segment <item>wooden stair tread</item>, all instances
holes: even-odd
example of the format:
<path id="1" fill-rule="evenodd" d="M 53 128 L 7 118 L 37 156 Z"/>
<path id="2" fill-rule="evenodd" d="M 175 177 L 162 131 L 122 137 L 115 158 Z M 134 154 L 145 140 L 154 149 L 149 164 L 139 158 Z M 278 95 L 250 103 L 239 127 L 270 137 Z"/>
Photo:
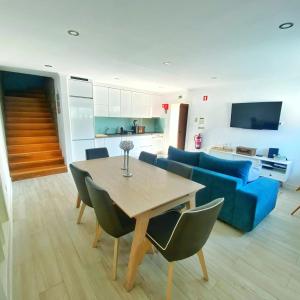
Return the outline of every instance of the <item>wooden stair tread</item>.
<path id="1" fill-rule="evenodd" d="M 51 112 L 30 112 L 32 111 L 24 112 L 13 112 L 5 111 L 5 115 L 8 117 L 29 117 L 27 118 L 36 117 L 50 117 L 52 116 Z"/>
<path id="2" fill-rule="evenodd" d="M 22 101 L 35 102 L 33 103 L 38 102 L 46 102 L 46 98 L 44 97 L 30 97 L 14 96 L 6 96 L 3 98 L 7 101 L 15 100 L 18 101 Z"/>
<path id="3" fill-rule="evenodd" d="M 32 123 L 29 122 L 25 123 L 6 123 L 5 127 L 6 127 L 7 130 L 38 130 L 51 129 L 55 129 L 54 123 L 50 122 L 44 123 Z"/>
<path id="4" fill-rule="evenodd" d="M 8 158 L 9 162 L 13 163 L 14 162 L 22 162 L 29 161 L 42 160 L 54 158 L 58 158 L 62 157 L 62 154 L 60 149 L 58 150 L 44 150 L 37 152 L 38 151 L 32 152 L 27 152 L 11 154 L 8 154 Z"/>
<path id="5" fill-rule="evenodd" d="M 39 152 L 45 150 L 60 150 L 59 145 L 58 143 L 45 143 L 41 144 L 35 144 L 17 145 L 11 145 L 7 146 L 7 147 L 9 154 L 24 153 L 24 149 L 26 146 L 27 151 L 32 153 L 33 152 Z"/>
<path id="6" fill-rule="evenodd" d="M 50 117 L 36 117 L 32 118 L 24 117 L 17 117 L 19 118 L 13 117 L 6 117 L 6 124 L 15 123 L 52 123 L 53 121 L 54 120 Z"/>
<path id="7" fill-rule="evenodd" d="M 9 137 L 28 137 L 45 136 L 56 136 L 56 131 L 53 129 L 26 129 L 22 130 L 16 129 L 9 129 L 6 131 L 6 135 L 9 139 Z"/>
<path id="8" fill-rule="evenodd" d="M 19 170 L 15 170 L 11 171 L 11 177 L 13 181 L 42 176 L 44 176 L 61 173 L 67 172 L 67 167 L 63 164 L 59 164 L 57 165 L 53 165 L 38 167 L 28 168 Z"/>
<path id="9" fill-rule="evenodd" d="M 37 136 L 35 137 L 7 137 L 7 142 L 8 146 L 13 145 L 19 145 L 34 144 L 49 143 L 58 142 L 58 140 L 57 136 Z"/>
<path id="10" fill-rule="evenodd" d="M 12 162 L 9 163 L 9 166 L 11 170 L 18 170 L 22 169 L 38 167 L 43 166 L 55 165 L 64 164 L 64 160 L 62 156 L 55 158 L 42 159 L 38 159 L 30 161 Z"/>

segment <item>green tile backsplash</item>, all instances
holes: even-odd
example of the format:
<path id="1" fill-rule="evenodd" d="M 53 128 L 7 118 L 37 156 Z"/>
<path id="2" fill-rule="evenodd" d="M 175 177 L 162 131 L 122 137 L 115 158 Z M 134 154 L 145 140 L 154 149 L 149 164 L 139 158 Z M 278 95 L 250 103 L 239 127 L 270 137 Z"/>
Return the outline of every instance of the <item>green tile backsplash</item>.
<path id="1" fill-rule="evenodd" d="M 126 130 L 130 130 L 134 120 L 137 120 L 137 125 L 140 125 L 145 126 L 145 132 L 152 132 L 163 133 L 165 128 L 165 119 L 163 118 L 129 118 L 107 117 L 95 117 L 95 128 L 96 134 L 101 134 L 105 133 L 105 128 L 109 128 L 106 133 L 111 134 L 117 133 L 118 129 L 122 127 Z"/>

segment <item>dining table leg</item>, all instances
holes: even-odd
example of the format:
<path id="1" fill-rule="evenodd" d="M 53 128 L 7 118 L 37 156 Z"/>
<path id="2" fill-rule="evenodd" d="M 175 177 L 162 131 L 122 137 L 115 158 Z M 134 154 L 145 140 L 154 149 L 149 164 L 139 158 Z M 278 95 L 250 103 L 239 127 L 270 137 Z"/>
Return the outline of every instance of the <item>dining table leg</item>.
<path id="1" fill-rule="evenodd" d="M 133 240 L 132 242 L 130 254 L 129 259 L 127 274 L 125 283 L 125 287 L 127 291 L 130 291 L 133 287 L 135 279 L 139 264 L 141 260 L 141 256 L 143 255 L 144 240 L 146 236 L 146 233 L 150 217 L 150 214 L 147 212 L 136 217 L 136 222 Z"/>
<path id="2" fill-rule="evenodd" d="M 196 207 L 196 202 L 194 201 L 196 201 L 195 197 L 195 193 L 194 192 L 191 196 L 189 201 L 188 202 L 187 201 L 185 205 L 187 209 L 192 209 Z"/>

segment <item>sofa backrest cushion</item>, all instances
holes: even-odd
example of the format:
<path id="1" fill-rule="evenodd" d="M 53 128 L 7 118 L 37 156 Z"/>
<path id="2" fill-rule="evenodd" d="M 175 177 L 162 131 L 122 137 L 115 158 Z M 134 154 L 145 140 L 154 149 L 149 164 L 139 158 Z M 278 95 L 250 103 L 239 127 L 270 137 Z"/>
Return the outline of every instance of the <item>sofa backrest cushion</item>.
<path id="1" fill-rule="evenodd" d="M 173 160 L 179 162 L 193 166 L 198 166 L 199 162 L 199 153 L 197 152 L 190 152 L 178 149 L 174 147 L 170 146 L 169 145 L 168 154 L 168 158 L 169 160 Z"/>
<path id="2" fill-rule="evenodd" d="M 246 184 L 248 180 L 249 171 L 251 167 L 252 163 L 251 161 L 243 160 L 233 160 L 221 159 L 207 154 L 203 152 L 200 153 L 199 162 L 199 167 L 213 171 L 228 175 L 242 179 L 243 183 Z"/>

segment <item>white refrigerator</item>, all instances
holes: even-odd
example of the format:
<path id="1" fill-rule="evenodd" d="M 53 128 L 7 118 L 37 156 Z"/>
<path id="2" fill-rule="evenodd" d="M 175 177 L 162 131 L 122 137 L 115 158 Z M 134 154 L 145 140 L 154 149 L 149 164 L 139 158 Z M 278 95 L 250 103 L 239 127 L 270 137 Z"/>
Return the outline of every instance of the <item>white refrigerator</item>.
<path id="1" fill-rule="evenodd" d="M 85 151 L 87 149 L 94 148 L 94 139 L 95 135 L 94 124 L 94 110 L 93 99 L 87 98 L 74 97 L 70 97 L 70 107 L 71 125 L 72 147 L 72 160 L 75 161 L 86 160 Z"/>

